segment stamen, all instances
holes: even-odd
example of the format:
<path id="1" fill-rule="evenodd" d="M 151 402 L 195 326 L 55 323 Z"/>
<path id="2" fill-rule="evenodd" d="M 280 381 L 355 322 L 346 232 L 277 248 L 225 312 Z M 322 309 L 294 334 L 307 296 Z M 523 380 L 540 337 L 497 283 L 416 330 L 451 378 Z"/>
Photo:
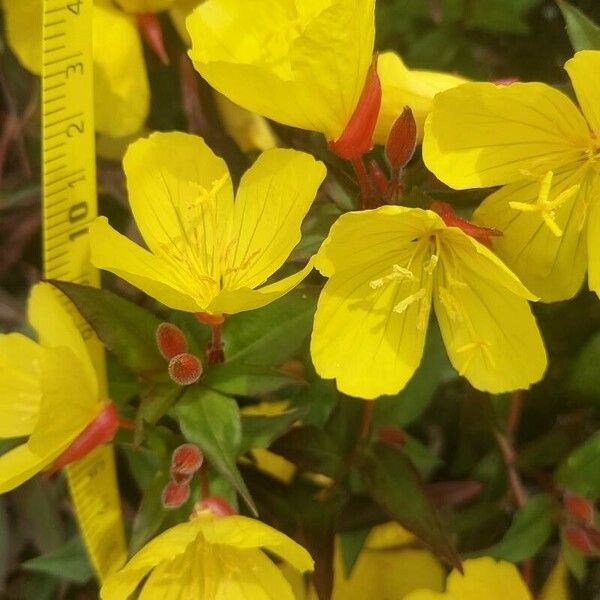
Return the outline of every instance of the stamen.
<path id="1" fill-rule="evenodd" d="M 410 295 L 397 304 L 393 309 L 394 312 L 401 314 L 406 311 L 407 308 L 414 303 L 419 301 L 425 296 L 426 292 L 425 288 L 420 288 L 416 293 Z"/>
<path id="2" fill-rule="evenodd" d="M 424 265 L 424 270 L 430 275 L 432 275 L 439 262 L 439 258 L 438 254 L 432 254 L 428 262 Z"/>
<path id="3" fill-rule="evenodd" d="M 428 322 L 431 303 L 431 297 L 429 296 L 424 298 L 421 304 L 419 311 L 417 325 L 417 329 L 420 331 L 424 331 L 427 327 Z"/>
<path id="4" fill-rule="evenodd" d="M 580 185 L 576 184 L 558 194 L 554 200 L 549 200 L 554 172 L 549 170 L 544 176 L 540 184 L 540 188 L 536 202 L 533 204 L 513 201 L 508 203 L 512 209 L 524 212 L 539 212 L 542 219 L 545 224 L 556 237 L 561 237 L 563 233 L 561 229 L 556 222 L 556 210 L 563 204 L 572 198 L 579 191 Z"/>
<path id="5" fill-rule="evenodd" d="M 390 281 L 397 280 L 403 281 L 406 280 L 415 281 L 416 279 L 413 273 L 408 269 L 401 267 L 400 265 L 394 264 L 392 267 L 392 273 L 381 278 L 376 279 L 371 281 L 369 285 L 373 289 L 378 289 L 382 287 Z"/>
<path id="6" fill-rule="evenodd" d="M 460 306 L 452 294 L 447 288 L 443 286 L 438 286 L 438 292 L 439 298 L 447 313 L 449 318 L 453 321 L 459 321 L 462 319 Z"/>

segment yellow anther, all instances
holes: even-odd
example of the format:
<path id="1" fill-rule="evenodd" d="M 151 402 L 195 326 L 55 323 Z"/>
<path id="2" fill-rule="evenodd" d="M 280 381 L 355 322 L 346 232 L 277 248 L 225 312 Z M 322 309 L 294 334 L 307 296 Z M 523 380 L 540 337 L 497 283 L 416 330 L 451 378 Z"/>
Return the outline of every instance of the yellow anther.
<path id="1" fill-rule="evenodd" d="M 513 209 L 523 212 L 539 212 L 543 221 L 553 234 L 557 237 L 561 237 L 563 233 L 561 229 L 556 222 L 556 210 L 563 204 L 576 195 L 580 187 L 579 184 L 574 185 L 558 194 L 553 200 L 549 199 L 551 191 L 554 172 L 548 171 L 541 180 L 539 193 L 535 203 L 509 202 L 509 206 Z"/>
<path id="2" fill-rule="evenodd" d="M 402 267 L 396 264 L 394 264 L 392 268 L 392 273 L 381 278 L 376 279 L 371 281 L 369 285 L 373 289 L 378 289 L 382 287 L 390 281 L 394 280 L 398 280 L 402 281 L 407 280 L 414 281 L 415 277 L 413 273 L 408 269 Z"/>
<path id="3" fill-rule="evenodd" d="M 437 254 L 433 254 L 430 258 L 428 262 L 424 265 L 424 270 L 430 275 L 431 275 L 437 266 L 437 265 L 439 261 L 439 257 Z"/>
<path id="4" fill-rule="evenodd" d="M 405 312 L 408 307 L 424 298 L 426 294 L 426 289 L 422 288 L 415 293 L 410 295 L 397 304 L 393 309 L 394 312 L 401 314 Z"/>

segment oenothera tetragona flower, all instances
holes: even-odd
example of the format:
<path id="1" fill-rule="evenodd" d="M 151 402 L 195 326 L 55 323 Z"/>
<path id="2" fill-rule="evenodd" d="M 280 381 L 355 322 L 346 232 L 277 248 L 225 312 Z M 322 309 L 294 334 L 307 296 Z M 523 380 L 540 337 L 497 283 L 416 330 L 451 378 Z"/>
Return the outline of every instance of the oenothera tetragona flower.
<path id="1" fill-rule="evenodd" d="M 439 215 L 431 211 L 386 205 L 376 210 L 348 213 L 338 219 L 315 259 L 315 266 L 328 278 L 318 302 L 311 344 L 311 354 L 318 373 L 325 378 L 335 378 L 341 392 L 367 399 L 398 392 L 406 385 L 421 361 L 432 301 L 449 357 L 454 367 L 478 389 L 497 393 L 526 387 L 542 378 L 547 362 L 543 343 L 527 301 L 534 298 L 507 267 L 486 247 L 457 227 L 447 226 Z"/>
<path id="2" fill-rule="evenodd" d="M 499 229 L 504 235 L 493 240 L 493 248 L 530 289 L 544 301 L 553 301 L 570 298 L 580 289 L 587 269 L 589 287 L 600 295 L 600 51 L 581 51 L 565 64 L 582 111 L 563 93 L 542 83 L 516 83 L 506 86 L 483 83 L 469 83 L 437 95 L 426 126 L 423 150 L 426 164 L 442 181 L 457 189 L 505 185 L 487 198 L 475 214 L 476 222 Z"/>
<path id="3" fill-rule="evenodd" d="M 105 600 L 127 600 L 143 580 L 141 597 L 151 600 L 161 600 L 165 598 L 193 598 L 199 600 L 295 600 L 291 588 L 279 569 L 263 550 L 279 557 L 301 572 L 312 570 L 313 562 L 308 552 L 288 537 L 260 521 L 237 515 L 218 516 L 210 510 L 201 510 L 193 515 L 190 521 L 176 526 L 166 531 L 147 544 L 120 570 L 106 579 L 101 591 L 101 598 Z"/>
<path id="4" fill-rule="evenodd" d="M 325 175 L 325 166 L 303 152 L 273 148 L 264 152 L 242 178 L 234 201 L 232 184 L 226 164 L 210 150 L 201 138 L 183 133 L 156 133 L 130 145 L 124 160 L 130 204 L 135 220 L 150 251 L 144 249 L 111 228 L 105 218 L 99 218 L 90 228 L 92 262 L 99 267 L 113 272 L 166 305 L 179 310 L 215 315 L 230 314 L 261 307 L 285 294 L 302 280 L 312 268 L 311 263 L 298 272 L 275 282 L 263 285 L 283 264 L 301 237 L 300 226 Z"/>
<path id="5" fill-rule="evenodd" d="M 425 589 L 412 592 L 406 596 L 404 600 L 532 600 L 531 593 L 514 565 L 504 561 L 497 561 L 488 557 L 479 558 L 463 561 L 464 574 L 455 570 L 451 572 L 447 580 L 445 593 L 439 593 Z"/>
<path id="6" fill-rule="evenodd" d="M 44 469 L 56 470 L 71 461 L 80 458 L 99 444 L 111 440 L 119 425 L 114 405 L 101 399 L 96 373 L 81 335 L 49 284 L 42 283 L 33 288 L 29 303 L 29 320 L 39 335 L 39 344 L 20 334 L 0 335 L 0 438 L 19 438 L 28 436 L 27 441 L 0 456 L 0 493 L 11 490 Z"/>

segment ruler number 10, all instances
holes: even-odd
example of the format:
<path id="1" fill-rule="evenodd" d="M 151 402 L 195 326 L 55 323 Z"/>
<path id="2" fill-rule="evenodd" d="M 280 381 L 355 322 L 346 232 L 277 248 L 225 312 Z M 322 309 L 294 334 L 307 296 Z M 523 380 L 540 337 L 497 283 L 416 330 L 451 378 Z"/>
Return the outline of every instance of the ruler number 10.
<path id="1" fill-rule="evenodd" d="M 71 13 L 75 15 L 79 15 L 80 13 L 81 5 L 83 4 L 83 0 L 73 0 L 75 1 L 68 2 L 66 3 L 66 7 Z"/>

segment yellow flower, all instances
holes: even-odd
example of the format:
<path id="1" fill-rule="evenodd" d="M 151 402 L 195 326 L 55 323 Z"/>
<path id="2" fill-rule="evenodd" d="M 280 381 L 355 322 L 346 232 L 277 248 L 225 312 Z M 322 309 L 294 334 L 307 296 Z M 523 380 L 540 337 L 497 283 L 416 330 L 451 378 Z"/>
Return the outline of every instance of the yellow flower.
<path id="1" fill-rule="evenodd" d="M 463 561 L 464 575 L 455 570 L 448 576 L 445 594 L 427 590 L 416 591 L 406 596 L 404 600 L 532 600 L 532 596 L 522 579 L 517 569 L 513 564 L 502 561 L 497 562 L 488 557 Z"/>
<path id="2" fill-rule="evenodd" d="M 419 141 L 423 136 L 423 130 L 425 119 L 431 110 L 434 96 L 438 93 L 465 83 L 465 79 L 451 74 L 439 72 L 408 69 L 400 57 L 394 52 L 385 52 L 379 55 L 377 69 L 382 89 L 382 98 L 381 107 L 374 135 L 374 142 L 378 144 L 385 144 L 392 125 L 406 105 L 411 108 L 417 124 Z"/>
<path id="3" fill-rule="evenodd" d="M 403 600 L 407 594 L 414 590 L 424 588 L 439 591 L 443 588 L 444 571 L 441 565 L 429 551 L 405 547 L 409 543 L 414 542 L 414 537 L 396 523 L 388 523 L 373 528 L 349 577 L 345 577 L 344 566 L 339 539 L 336 544 L 334 560 L 334 578 L 332 600 L 366 599 L 371 600 Z M 285 565 L 281 568 L 292 585 L 298 600 L 318 600 L 313 586 Z"/>
<path id="4" fill-rule="evenodd" d="M 98 132 L 113 137 L 125 137 L 141 129 L 148 115 L 150 94 L 141 40 L 136 23 L 135 16 L 117 8 L 108 0 L 95 0 L 93 18 L 93 37 L 95 109 L 95 127 Z M 36 74 L 41 74 L 42 0 L 3 0 L 7 41 L 25 68 Z M 152 0 L 123 0 L 122 5 L 155 4 Z"/>
<path id="5" fill-rule="evenodd" d="M 215 315 L 229 314 L 261 307 L 285 294 L 306 276 L 312 267 L 311 262 L 299 272 L 264 286 L 265 281 L 282 266 L 301 236 L 300 225 L 325 175 L 325 166 L 305 153 L 292 150 L 272 149 L 264 152 L 242 178 L 234 201 L 231 179 L 224 161 L 213 153 L 200 137 L 174 132 L 154 134 L 131 145 L 124 159 L 130 205 L 137 224 L 150 251 L 144 249 L 111 228 L 105 218 L 97 219 L 90 229 L 92 262 L 98 267 L 111 271 L 171 308 L 192 312 L 203 312 Z"/>
<path id="6" fill-rule="evenodd" d="M 301 572 L 312 570 L 313 562 L 307 551 L 285 535 L 259 521 L 241 516 L 216 517 L 204 510 L 189 522 L 180 524 L 164 532 L 145 546 L 120 571 L 108 577 L 101 591 L 102 600 L 126 600 L 150 571 L 149 576 L 143 585 L 142 597 L 147 600 L 162 600 L 167 597 L 200 600 L 294 600 L 292 590 L 280 571 L 262 549 L 279 556 Z"/>
<path id="7" fill-rule="evenodd" d="M 94 368 L 81 335 L 49 284 L 40 283 L 33 288 L 29 303 L 29 320 L 39 335 L 39 344 L 20 334 L 5 334 L 0 336 L 0 438 L 16 438 L 29 436 L 27 441 L 0 456 L 0 494 L 11 490 L 52 464 L 103 409 L 104 403 L 100 401 L 98 383 Z"/>
<path id="8" fill-rule="evenodd" d="M 372 58 L 374 39 L 374 0 L 292 0 L 285 2 L 278 0 L 206 0 L 187 18 L 187 26 L 192 42 L 191 57 L 197 70 L 216 89 L 238 105 L 283 124 L 324 133 L 328 140 L 336 140 L 342 133 L 354 112 L 364 87 Z"/>
<path id="9" fill-rule="evenodd" d="M 504 236 L 494 239 L 494 249 L 532 291 L 547 302 L 570 298 L 580 289 L 587 269 L 589 287 L 600 295 L 600 79 L 600 51 L 580 51 L 565 65 L 575 89 L 581 112 L 565 94 L 542 83 L 516 83 L 505 87 L 486 83 L 470 83 L 436 95 L 433 111 L 427 121 L 423 148 L 425 163 L 442 181 L 457 189 L 505 185 L 486 199 L 475 214 L 476 221 L 502 231 Z"/>
<path id="10" fill-rule="evenodd" d="M 317 372 L 324 378 L 336 378 L 338 388 L 345 393 L 367 399 L 398 392 L 407 384 L 421 360 L 432 301 L 451 362 L 476 388 L 495 393 L 527 387 L 541 378 L 547 364 L 545 348 L 526 299 L 534 299 L 517 278 L 491 251 L 456 227 L 448 227 L 435 212 L 386 205 L 376 210 L 348 213 L 338 219 L 315 259 L 315 265 L 328 280 L 319 298 L 311 343 L 311 353 Z"/>

